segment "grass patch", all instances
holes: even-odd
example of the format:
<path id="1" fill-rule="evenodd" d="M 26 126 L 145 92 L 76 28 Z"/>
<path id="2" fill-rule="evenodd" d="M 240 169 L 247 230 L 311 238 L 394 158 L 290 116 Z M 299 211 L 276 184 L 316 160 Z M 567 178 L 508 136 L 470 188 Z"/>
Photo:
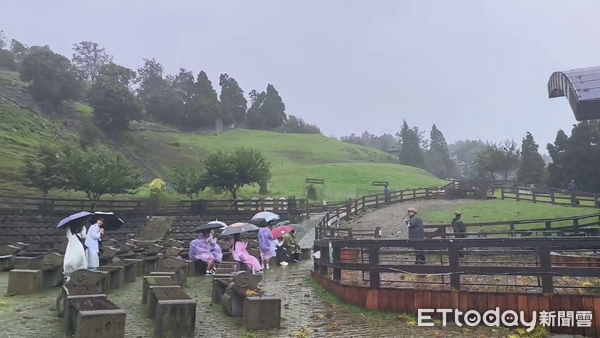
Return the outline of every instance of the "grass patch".
<path id="1" fill-rule="evenodd" d="M 164 179 L 169 175 L 173 165 L 183 162 L 198 162 L 217 149 L 230 150 L 243 146 L 259 149 L 271 163 L 273 176 L 268 186 L 270 196 L 306 198 L 307 185 L 304 181 L 308 178 L 323 179 L 326 184 L 317 187 L 317 200 L 332 201 L 342 201 L 383 192 L 383 187 L 372 187 L 372 181 L 388 181 L 390 190 L 429 186 L 441 186 L 447 183 L 420 169 L 399 165 L 396 157 L 376 149 L 345 143 L 319 135 L 297 134 L 286 134 L 262 131 L 236 130 L 214 135 L 201 135 L 190 133 L 181 133 L 172 128 L 148 122 L 135 122 L 123 143 L 116 146 L 124 155 L 146 170 Z M 37 145 L 41 143 L 52 145 L 71 136 L 76 141 L 76 135 L 48 116 L 43 116 L 22 106 L 11 97 L 0 97 L 0 194 L 41 195 L 37 191 L 25 188 L 20 184 L 17 170 L 24 155 L 32 153 Z M 17 72 L 0 72 L 0 86 L 14 86 L 23 89 Z M 80 102 L 74 102 L 72 109 L 87 118 L 92 115 L 92 108 Z M 240 197 L 249 198 L 258 195 L 259 186 L 241 188 Z M 51 192 L 52 197 L 78 198 L 79 193 Z M 201 198 L 228 198 L 226 194 L 216 195 L 207 190 Z M 148 189 L 141 189 L 138 197 L 145 197 Z M 167 198 L 171 199 L 186 198 L 176 194 Z"/>
<path id="2" fill-rule="evenodd" d="M 426 223 L 431 224 L 431 223 L 450 224 L 454 216 L 455 209 L 458 207 L 463 214 L 462 218 L 464 222 L 473 224 L 485 222 L 493 222 L 556 218 L 575 216 L 588 215 L 597 212 L 597 209 L 587 208 L 580 208 L 539 203 L 535 205 L 529 202 L 519 202 L 511 200 L 505 200 L 498 199 L 494 200 L 476 200 L 470 201 L 459 206 L 440 206 L 429 210 L 425 209 L 420 213 Z M 531 229 L 544 227 L 544 223 L 534 223 L 536 224 L 516 225 L 514 229 Z M 510 226 L 491 226 L 487 227 L 482 227 L 484 231 L 499 231 L 508 230 Z M 571 225 L 573 222 L 566 221 L 562 222 L 553 222 L 551 226 L 564 226 Z"/>

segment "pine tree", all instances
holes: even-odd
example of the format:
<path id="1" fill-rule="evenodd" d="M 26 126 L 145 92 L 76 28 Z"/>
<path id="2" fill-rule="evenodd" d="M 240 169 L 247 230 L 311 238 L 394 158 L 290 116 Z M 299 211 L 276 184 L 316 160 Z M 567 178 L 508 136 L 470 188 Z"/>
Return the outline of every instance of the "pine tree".
<path id="1" fill-rule="evenodd" d="M 279 94 L 273 85 L 269 84 L 267 87 L 266 94 L 264 102 L 262 106 L 261 113 L 263 115 L 266 129 L 274 129 L 282 126 L 287 119 L 287 116 L 285 112 L 285 105 L 282 100 Z"/>
<path id="2" fill-rule="evenodd" d="M 405 120 L 403 120 L 403 125 L 400 132 L 397 133 L 401 146 L 399 157 L 400 163 L 402 164 L 420 168 L 425 168 L 425 162 L 423 154 L 421 138 L 418 129 L 410 128 Z"/>
<path id="3" fill-rule="evenodd" d="M 534 138 L 530 132 L 527 132 L 526 136 L 523 138 L 521 148 L 521 157 L 518 170 L 517 171 L 517 178 L 519 182 L 530 184 L 537 184 L 541 183 L 545 166 L 545 162 L 538 150 L 539 146 L 535 142 Z"/>
<path id="4" fill-rule="evenodd" d="M 247 105 L 247 101 L 242 90 L 236 80 L 227 74 L 221 74 L 219 84 L 221 87 L 220 99 L 222 108 L 222 115 L 237 124 L 246 124 Z"/>
<path id="5" fill-rule="evenodd" d="M 186 109 L 187 120 L 192 127 L 214 127 L 217 120 L 222 118 L 221 111 L 222 113 L 221 105 L 218 99 L 217 94 L 213 87 L 211 82 L 205 72 L 201 71 L 198 75 L 194 88 L 193 97 L 191 100 L 191 106 L 188 112 Z M 226 123 L 230 121 L 222 121 Z"/>
<path id="6" fill-rule="evenodd" d="M 428 171 L 441 178 L 446 178 L 452 175 L 455 169 L 455 164 L 449 155 L 447 143 L 443 134 L 434 124 L 431 129 L 430 136 L 429 149 L 426 155 L 427 165 Z"/>

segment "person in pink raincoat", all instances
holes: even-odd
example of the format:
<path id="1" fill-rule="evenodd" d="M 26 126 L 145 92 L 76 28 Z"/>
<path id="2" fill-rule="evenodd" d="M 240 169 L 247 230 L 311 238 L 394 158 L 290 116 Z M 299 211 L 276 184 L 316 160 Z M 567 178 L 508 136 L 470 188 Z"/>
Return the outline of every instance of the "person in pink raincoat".
<path id="1" fill-rule="evenodd" d="M 247 250 L 248 243 L 247 239 L 241 239 L 240 234 L 235 234 L 232 247 L 232 255 L 234 260 L 247 265 L 252 271 L 252 273 L 262 273 L 262 267 L 260 263 L 257 258 L 249 254 Z"/>
<path id="2" fill-rule="evenodd" d="M 213 269 L 215 260 L 213 255 L 210 250 L 216 245 L 216 241 L 212 241 L 210 237 L 210 231 L 203 231 L 198 238 L 194 240 L 190 243 L 189 256 L 193 261 L 200 261 L 207 264 L 207 268 L 206 273 L 208 275 L 213 274 Z"/>

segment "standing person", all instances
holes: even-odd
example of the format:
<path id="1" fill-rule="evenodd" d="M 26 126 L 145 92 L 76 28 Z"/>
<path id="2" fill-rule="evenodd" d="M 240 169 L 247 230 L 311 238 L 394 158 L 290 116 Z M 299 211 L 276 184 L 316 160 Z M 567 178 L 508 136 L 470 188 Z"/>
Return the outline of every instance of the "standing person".
<path id="1" fill-rule="evenodd" d="M 384 188 L 385 200 L 386 203 L 389 203 L 390 201 L 390 194 L 389 189 L 387 183 Z"/>
<path id="2" fill-rule="evenodd" d="M 99 259 L 100 246 L 99 242 L 101 239 L 101 237 L 104 233 L 104 229 L 102 229 L 104 222 L 104 218 L 98 218 L 97 222 L 89 227 L 87 235 L 85 239 L 85 245 L 87 248 L 87 253 L 88 269 L 93 270 L 97 270 L 100 264 Z"/>
<path id="3" fill-rule="evenodd" d="M 197 239 L 193 240 L 190 244 L 189 254 L 189 258 L 196 262 L 201 262 L 207 265 L 206 272 L 207 275 L 213 274 L 214 262 L 214 257 L 210 249 L 216 245 L 211 241 L 210 234 L 210 230 L 206 230 L 201 233 Z"/>
<path id="4" fill-rule="evenodd" d="M 579 204 L 579 200 L 577 198 L 577 187 L 574 180 L 572 179 L 568 185 L 567 189 L 570 193 L 572 206 L 578 205 Z"/>
<path id="5" fill-rule="evenodd" d="M 272 225 L 268 223 L 265 227 L 261 227 L 258 233 L 258 237 L 260 253 L 263 268 L 269 270 L 269 260 L 276 256 L 273 240 L 272 233 Z"/>
<path id="6" fill-rule="evenodd" d="M 63 273 L 65 277 L 65 282 L 69 282 L 71 273 L 80 269 L 86 269 L 88 266 L 88 262 L 86 254 L 86 248 L 84 243 L 87 233 L 86 228 L 81 222 L 81 224 L 69 226 L 66 230 L 66 236 L 68 240 L 63 263 Z"/>
<path id="7" fill-rule="evenodd" d="M 462 214 L 460 211 L 456 211 L 454 219 L 452 220 L 452 224 L 453 230 L 455 234 L 455 238 L 467 238 L 467 233 L 466 235 L 467 230 L 461 218 Z M 459 251 L 459 257 L 464 257 L 464 254 L 462 249 L 460 250 Z"/>
<path id="8" fill-rule="evenodd" d="M 247 239 L 242 239 L 239 233 L 234 235 L 232 250 L 232 255 L 235 261 L 246 264 L 248 268 L 250 268 L 253 274 L 258 274 L 262 273 L 262 267 L 259 262 L 257 258 L 249 254 L 247 250 L 248 243 Z"/>
<path id="9" fill-rule="evenodd" d="M 408 214 L 408 218 L 407 223 L 409 227 L 409 239 L 420 239 L 425 238 L 425 233 L 423 225 L 423 221 L 420 216 L 417 215 L 417 210 L 414 208 L 409 208 L 407 212 Z M 415 264 L 426 264 L 426 258 L 424 252 L 421 250 L 416 250 L 416 260 Z"/>

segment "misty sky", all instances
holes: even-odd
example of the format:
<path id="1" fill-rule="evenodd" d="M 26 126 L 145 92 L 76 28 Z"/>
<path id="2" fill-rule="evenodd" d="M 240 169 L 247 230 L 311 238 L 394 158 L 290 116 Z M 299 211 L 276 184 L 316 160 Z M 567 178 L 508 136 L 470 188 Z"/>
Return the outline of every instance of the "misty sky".
<path id="1" fill-rule="evenodd" d="M 198 72 L 205 69 L 218 91 L 218 76 L 225 72 L 236 78 L 246 93 L 253 89 L 265 89 L 268 82 L 274 84 L 286 103 L 286 111 L 321 127 L 325 134 L 338 136 L 368 130 L 373 133 L 396 133 L 403 120 L 428 130 L 434 122 L 451 142 L 460 138 L 500 140 L 508 138 L 521 139 L 529 130 L 543 147 L 553 140 L 559 127 L 570 131 L 575 119 L 565 98 L 548 99 L 546 85 L 552 71 L 600 66 L 600 47 L 598 43 L 600 0 L 511 0 L 507 1 L 465 0 L 358 1 L 354 0 L 301 1 L 267 0 L 238 1 L 78 0 L 1 0 L 1 27 L 9 38 L 15 38 L 29 45 L 50 45 L 54 51 L 70 56 L 72 43 L 92 39 L 108 49 L 116 63 L 135 69 L 144 58 L 155 58 L 164 65 L 167 73 L 175 73 L 180 66 Z"/>

